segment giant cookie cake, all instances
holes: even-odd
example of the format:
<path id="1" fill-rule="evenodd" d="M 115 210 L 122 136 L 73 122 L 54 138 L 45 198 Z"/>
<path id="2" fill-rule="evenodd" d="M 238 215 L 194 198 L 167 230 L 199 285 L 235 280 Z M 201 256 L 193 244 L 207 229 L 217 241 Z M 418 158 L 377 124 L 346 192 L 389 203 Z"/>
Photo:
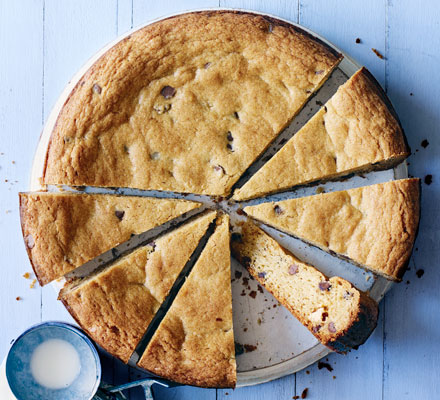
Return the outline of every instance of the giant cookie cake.
<path id="1" fill-rule="evenodd" d="M 322 344 L 342 354 L 362 344 L 376 327 L 378 310 L 376 301 L 341 277 L 326 275 L 279 244 L 260 223 L 262 222 L 390 280 L 400 281 L 407 265 L 416 236 L 419 217 L 419 181 L 411 178 L 336 192 L 272 202 L 264 196 L 321 182 L 380 169 L 392 169 L 410 154 L 396 113 L 378 83 L 364 67 L 352 76 L 266 164 L 243 183 L 238 182 L 325 82 L 343 58 L 336 50 L 296 26 L 271 18 L 250 13 L 226 11 L 206 11 L 185 14 L 165 19 L 134 31 L 101 56 L 78 81 L 62 107 L 51 133 L 42 179 L 42 192 L 20 194 L 21 223 L 26 247 L 36 276 L 42 285 L 62 278 L 66 281 L 59 297 L 76 321 L 101 347 L 120 359 L 175 382 L 206 387 L 235 387 L 237 381 L 231 285 L 231 253 L 267 291 L 289 310 Z M 55 192 L 54 186 L 141 189 L 150 192 L 136 196 Z M 258 204 L 244 204 L 245 222 L 231 224 L 225 212 L 240 201 L 259 198 Z M 114 251 L 110 262 L 100 256 L 117 246 L 129 244 L 133 235 L 149 239 L 122 252 Z M 205 210 L 223 198 L 228 197 L 230 207 L 222 210 Z M 185 201 L 186 194 L 207 195 L 210 201 Z"/>

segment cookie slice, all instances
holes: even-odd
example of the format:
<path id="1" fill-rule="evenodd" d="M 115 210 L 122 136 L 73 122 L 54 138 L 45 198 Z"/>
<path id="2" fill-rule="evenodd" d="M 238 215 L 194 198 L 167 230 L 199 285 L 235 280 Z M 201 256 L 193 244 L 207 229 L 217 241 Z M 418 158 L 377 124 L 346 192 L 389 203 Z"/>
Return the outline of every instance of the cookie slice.
<path id="1" fill-rule="evenodd" d="M 253 277 L 258 281 L 306 327 L 311 331 L 320 342 L 335 351 L 344 353 L 364 343 L 377 325 L 378 310 L 376 302 L 365 294 L 354 287 L 347 281 L 339 277 L 333 277 L 329 279 L 312 266 L 301 261 L 288 251 L 282 247 L 270 236 L 251 222 L 247 222 L 242 226 L 240 235 L 234 234 L 232 244 L 232 253 L 248 270 Z"/>
<path id="2" fill-rule="evenodd" d="M 166 234 L 147 246 L 143 246 L 118 260 L 104 269 L 84 279 L 77 279 L 67 284 L 61 291 L 59 297 L 75 320 L 101 347 L 124 362 L 128 361 L 151 321 L 171 289 L 176 279 L 215 217 L 216 212 L 210 212 Z"/>
<path id="3" fill-rule="evenodd" d="M 233 329 L 229 237 L 229 217 L 224 215 L 218 219 L 218 226 L 209 240 L 189 276 L 174 300 L 170 308 L 154 334 L 139 362 L 139 366 L 155 374 L 179 383 L 205 387 L 234 387 L 236 382 L 236 370 Z"/>
<path id="4" fill-rule="evenodd" d="M 391 280 L 399 281 L 405 272 L 416 236 L 419 220 L 420 179 L 404 179 L 359 188 L 282 201 L 275 203 L 265 203 L 243 209 L 248 215 L 322 249 L 353 262 L 359 266 Z"/>
<path id="5" fill-rule="evenodd" d="M 324 43 L 297 27 L 278 20 L 244 12 L 206 11 L 185 14 L 165 19 L 132 33 L 102 56 L 86 73 L 71 93 L 61 111 L 51 136 L 44 175 L 44 184 L 56 184 L 127 187 L 225 196 L 248 167 L 268 146 L 322 84 L 343 57 Z"/>
<path id="6" fill-rule="evenodd" d="M 393 108 L 380 86 L 367 69 L 362 68 L 352 76 L 318 112 L 258 172 L 241 188 L 235 191 L 234 200 L 241 201 L 285 190 L 295 186 L 308 184 L 314 182 L 334 179 L 354 173 L 390 168 L 400 163 L 410 154 L 403 131 Z"/>
<path id="7" fill-rule="evenodd" d="M 189 211 L 201 207 L 200 203 L 182 200 L 146 198 L 145 197 L 62 193 L 36 192 L 32 193 L 20 193 L 20 211 L 22 231 L 29 257 L 39 283 L 44 285 L 62 276 L 83 264 L 127 240 L 134 234 L 139 234 L 160 225 Z"/>

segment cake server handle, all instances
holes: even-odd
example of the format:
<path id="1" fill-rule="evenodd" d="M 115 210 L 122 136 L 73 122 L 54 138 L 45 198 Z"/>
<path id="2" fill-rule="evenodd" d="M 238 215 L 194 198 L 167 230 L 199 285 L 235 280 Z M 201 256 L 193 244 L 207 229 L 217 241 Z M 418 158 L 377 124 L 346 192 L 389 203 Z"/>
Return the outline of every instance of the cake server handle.
<path id="1" fill-rule="evenodd" d="M 134 387 L 141 386 L 144 392 L 145 400 L 154 400 L 154 396 L 152 387 L 154 384 L 158 384 L 164 387 L 176 386 L 176 384 L 172 384 L 166 380 L 150 378 L 143 379 L 131 382 L 116 386 L 109 385 L 104 383 L 101 384 L 97 393 L 94 398 L 94 400 L 125 400 L 126 398 L 121 391 L 129 389 Z"/>

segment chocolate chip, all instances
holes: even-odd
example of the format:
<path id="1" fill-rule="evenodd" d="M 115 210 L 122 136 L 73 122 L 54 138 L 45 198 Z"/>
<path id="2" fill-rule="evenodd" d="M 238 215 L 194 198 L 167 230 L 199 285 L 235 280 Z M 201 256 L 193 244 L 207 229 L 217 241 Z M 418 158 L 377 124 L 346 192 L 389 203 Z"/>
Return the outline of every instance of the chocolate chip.
<path id="1" fill-rule="evenodd" d="M 33 237 L 32 234 L 28 234 L 25 238 L 26 244 L 29 249 L 31 249 L 35 246 L 35 242 Z"/>
<path id="2" fill-rule="evenodd" d="M 433 178 L 431 174 L 429 174 L 425 176 L 424 181 L 426 185 L 430 185 L 431 184 L 433 179 L 431 178 Z"/>
<path id="3" fill-rule="evenodd" d="M 417 277 L 420 278 L 424 275 L 424 270 L 422 269 L 418 269 L 416 272 Z"/>
<path id="4" fill-rule="evenodd" d="M 227 140 L 229 141 L 233 141 L 233 137 L 231 132 L 229 130 L 227 133 Z"/>
<path id="5" fill-rule="evenodd" d="M 224 320 L 221 318 L 215 318 L 217 319 L 215 320 L 220 322 Z"/>
<path id="6" fill-rule="evenodd" d="M 97 94 L 101 94 L 102 90 L 102 89 L 96 82 L 93 86 L 93 91 Z"/>
<path id="7" fill-rule="evenodd" d="M 208 62 L 204 64 L 204 69 L 208 69 L 211 65 L 211 62 Z"/>
<path id="8" fill-rule="evenodd" d="M 316 75 L 320 75 L 324 73 L 324 70 L 319 70 L 315 71 L 315 73 Z"/>
<path id="9" fill-rule="evenodd" d="M 229 142 L 226 147 L 227 147 L 227 149 L 233 152 L 233 149 L 231 144 Z"/>
<path id="10" fill-rule="evenodd" d="M 316 333 L 321 329 L 321 325 L 316 325 L 318 326 L 315 326 L 312 328 L 312 332 L 315 333 Z"/>
<path id="11" fill-rule="evenodd" d="M 329 291 L 331 287 L 331 284 L 329 282 L 325 281 L 319 283 L 319 289 L 322 291 L 327 291 L 325 290 Z"/>
<path id="12" fill-rule="evenodd" d="M 241 216 L 246 215 L 246 214 L 242 208 L 239 208 L 236 210 L 237 214 Z"/>
<path id="13" fill-rule="evenodd" d="M 234 115 L 234 117 L 237 119 L 239 119 L 239 115 L 235 110 Z"/>
<path id="14" fill-rule="evenodd" d="M 325 311 L 322 315 L 322 320 L 324 323 L 327 317 L 328 317 L 328 313 L 326 312 Z"/>
<path id="15" fill-rule="evenodd" d="M 294 264 L 293 264 L 289 267 L 288 272 L 291 275 L 295 275 L 298 271 L 298 266 Z"/>
<path id="16" fill-rule="evenodd" d="M 220 165 L 216 165 L 215 167 L 214 165 L 214 170 L 218 172 L 223 172 L 221 173 L 225 174 L 225 169 Z"/>
<path id="17" fill-rule="evenodd" d="M 129 149 L 125 144 L 123 147 L 125 153 L 129 154 Z"/>
<path id="18" fill-rule="evenodd" d="M 233 232 L 231 235 L 231 239 L 232 241 L 236 241 L 242 243 L 242 236 L 241 234 L 237 232 Z"/>
<path id="19" fill-rule="evenodd" d="M 425 140 L 422 140 L 421 145 L 424 149 L 425 148 L 429 145 L 429 143 L 427 139 L 423 139 Z"/>
<path id="20" fill-rule="evenodd" d="M 259 272 L 258 275 L 259 278 L 263 278 L 263 280 L 266 276 L 266 272 Z"/>
<path id="21" fill-rule="evenodd" d="M 115 213 L 115 215 L 121 222 L 125 214 L 125 211 L 120 211 L 116 210 Z"/>
<path id="22" fill-rule="evenodd" d="M 160 93 L 165 99 L 169 99 L 173 97 L 176 93 L 176 89 L 168 85 L 163 87 Z"/>
<path id="23" fill-rule="evenodd" d="M 336 328 L 334 323 L 332 322 L 331 321 L 328 325 L 328 328 L 329 332 L 334 333 L 336 332 Z"/>
<path id="24" fill-rule="evenodd" d="M 251 297 L 255 299 L 257 294 L 256 291 L 255 292 L 254 290 L 250 292 L 249 295 Z"/>
<path id="25" fill-rule="evenodd" d="M 278 205 L 275 205 L 274 208 L 274 212 L 278 215 L 282 214 L 283 212 L 282 208 Z"/>
<path id="26" fill-rule="evenodd" d="M 236 279 L 240 279 L 242 276 L 242 272 L 240 271 L 235 271 L 235 277 Z"/>
<path id="27" fill-rule="evenodd" d="M 361 42 L 361 39 L 360 38 L 356 38 L 355 42 L 358 44 L 362 43 Z"/>

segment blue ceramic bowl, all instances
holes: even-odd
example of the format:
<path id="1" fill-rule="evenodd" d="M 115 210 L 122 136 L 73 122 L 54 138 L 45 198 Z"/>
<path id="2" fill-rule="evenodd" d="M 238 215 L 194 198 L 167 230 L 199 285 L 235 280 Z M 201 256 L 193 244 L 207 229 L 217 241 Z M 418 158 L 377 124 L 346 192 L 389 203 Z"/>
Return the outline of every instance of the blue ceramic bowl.
<path id="1" fill-rule="evenodd" d="M 99 356 L 94 346 L 84 333 L 69 324 L 58 322 L 46 322 L 32 327 L 18 337 L 9 351 L 6 362 L 6 376 L 11 390 L 17 399 L 24 400 L 88 400 L 92 398 L 99 387 L 101 376 L 101 368 Z M 61 339 L 67 341 L 77 350 L 81 365 L 80 373 L 69 387 L 61 389 L 50 389 L 39 384 L 32 375 L 30 365 L 32 354 L 36 347 L 48 339 Z"/>

